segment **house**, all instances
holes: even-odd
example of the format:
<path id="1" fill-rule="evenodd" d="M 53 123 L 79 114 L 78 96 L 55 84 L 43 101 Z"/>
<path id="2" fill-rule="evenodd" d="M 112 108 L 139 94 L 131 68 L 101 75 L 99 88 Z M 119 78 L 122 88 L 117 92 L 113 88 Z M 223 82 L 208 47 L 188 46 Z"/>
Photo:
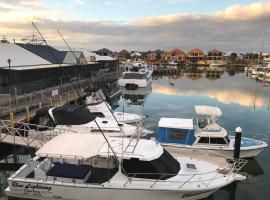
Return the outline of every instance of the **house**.
<path id="1" fill-rule="evenodd" d="M 173 49 L 169 51 L 166 53 L 166 57 L 165 60 L 171 62 L 171 61 L 176 62 L 178 62 L 185 61 L 186 57 L 187 56 L 185 52 L 177 48 L 176 48 L 174 49 Z"/>
<path id="2" fill-rule="evenodd" d="M 142 54 L 138 52 L 134 52 L 131 54 L 131 58 L 137 60 L 141 58 L 142 56 Z"/>
<path id="3" fill-rule="evenodd" d="M 225 65 L 227 64 L 227 60 L 226 60 L 224 55 L 225 55 L 222 51 L 215 49 L 212 50 L 208 52 L 207 53 L 206 59 L 205 63 L 210 65 L 216 63 L 220 64 Z"/>
<path id="4" fill-rule="evenodd" d="M 113 52 L 106 48 L 102 48 L 102 49 L 95 51 L 95 53 L 101 56 L 108 56 L 113 57 Z"/>
<path id="5" fill-rule="evenodd" d="M 224 53 L 222 51 L 215 49 L 212 50 L 207 53 L 207 60 L 224 60 L 224 55 L 223 57 Z"/>
<path id="6" fill-rule="evenodd" d="M 126 60 L 131 58 L 131 56 L 129 52 L 125 49 L 124 49 L 117 54 L 117 58 L 120 60 Z"/>
<path id="7" fill-rule="evenodd" d="M 198 63 L 198 61 L 203 61 L 205 58 L 205 54 L 202 50 L 198 48 L 193 48 L 195 49 L 190 49 L 192 50 L 188 51 L 187 55 L 187 59 L 191 62 L 196 63 Z"/>

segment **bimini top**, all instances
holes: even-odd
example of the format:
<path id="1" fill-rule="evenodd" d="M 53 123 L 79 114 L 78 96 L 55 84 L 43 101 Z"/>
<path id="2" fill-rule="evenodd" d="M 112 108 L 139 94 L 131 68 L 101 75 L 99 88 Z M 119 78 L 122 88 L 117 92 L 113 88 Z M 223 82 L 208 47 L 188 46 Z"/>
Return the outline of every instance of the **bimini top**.
<path id="1" fill-rule="evenodd" d="M 51 117 L 54 121 L 56 125 L 81 125 L 86 124 L 94 120 L 95 120 L 95 116 L 92 114 L 90 112 L 87 107 L 86 107 L 82 105 L 73 104 L 69 105 L 64 105 L 52 108 L 49 111 L 49 113 Z"/>
<path id="2" fill-rule="evenodd" d="M 222 111 L 219 109 L 221 108 L 209 106 L 197 105 L 195 105 L 195 110 L 198 115 L 204 115 L 215 116 L 220 117 L 222 115 Z"/>
<path id="3" fill-rule="evenodd" d="M 87 159 L 96 156 L 108 157 L 108 154 L 113 155 L 109 149 L 104 137 L 100 134 L 78 133 L 64 133 L 55 137 L 42 146 L 36 153 L 37 156 L 44 157 L 54 158 L 77 159 Z M 159 143 L 158 145 L 155 141 L 149 140 L 141 139 L 137 142 L 134 138 L 130 145 L 130 138 L 107 137 L 108 140 L 114 151 L 118 157 L 122 157 L 122 151 L 124 149 L 123 158 L 127 159 L 134 158 L 138 158 L 141 160 L 152 160 L 158 158 L 163 153 L 163 149 Z M 137 144 L 135 149 L 133 145 L 137 143 Z"/>
<path id="4" fill-rule="evenodd" d="M 160 127 L 167 128 L 171 128 L 188 129 L 193 129 L 193 119 L 174 118 L 161 118 L 159 121 L 159 122 L 158 126 Z"/>

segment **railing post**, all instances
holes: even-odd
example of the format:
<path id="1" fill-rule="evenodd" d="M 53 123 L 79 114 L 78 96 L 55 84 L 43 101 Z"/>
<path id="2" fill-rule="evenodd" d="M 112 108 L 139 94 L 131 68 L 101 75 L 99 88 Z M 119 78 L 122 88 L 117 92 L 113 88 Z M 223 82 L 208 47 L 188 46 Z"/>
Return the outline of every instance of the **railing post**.
<path id="1" fill-rule="evenodd" d="M 59 99 L 60 102 L 59 102 L 61 106 L 63 103 L 62 96 L 60 94 Z"/>
<path id="2" fill-rule="evenodd" d="M 10 123 L 11 123 L 10 125 L 13 129 L 14 127 L 14 115 L 11 111 L 10 116 Z"/>
<path id="3" fill-rule="evenodd" d="M 51 97 L 49 103 L 50 107 L 54 106 L 53 105 L 53 101 Z"/>
<path id="4" fill-rule="evenodd" d="M 26 110 L 26 119 L 28 123 L 30 120 L 30 116 L 29 107 L 27 105 Z"/>

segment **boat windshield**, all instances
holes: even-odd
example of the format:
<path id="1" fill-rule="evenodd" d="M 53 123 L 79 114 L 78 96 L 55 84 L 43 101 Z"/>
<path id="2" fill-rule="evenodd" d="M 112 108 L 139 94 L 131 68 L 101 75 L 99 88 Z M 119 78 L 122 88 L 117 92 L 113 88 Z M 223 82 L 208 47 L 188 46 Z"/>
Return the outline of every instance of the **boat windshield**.
<path id="1" fill-rule="evenodd" d="M 123 167 L 124 169 L 130 177 L 144 178 L 149 179 L 159 179 L 164 180 L 170 178 L 174 176 L 179 173 L 180 167 L 180 163 L 171 155 L 164 149 L 164 151 L 162 155 L 158 158 L 154 160 L 150 161 L 143 161 L 136 158 L 133 158 L 129 160 L 128 159 L 124 159 L 123 163 Z"/>
<path id="2" fill-rule="evenodd" d="M 94 120 L 95 119 L 95 115 L 92 115 L 88 109 L 88 108 L 81 105 L 63 105 L 65 106 L 60 106 L 53 109 L 52 111 L 55 122 L 59 125 L 79 125 L 86 124 Z"/>

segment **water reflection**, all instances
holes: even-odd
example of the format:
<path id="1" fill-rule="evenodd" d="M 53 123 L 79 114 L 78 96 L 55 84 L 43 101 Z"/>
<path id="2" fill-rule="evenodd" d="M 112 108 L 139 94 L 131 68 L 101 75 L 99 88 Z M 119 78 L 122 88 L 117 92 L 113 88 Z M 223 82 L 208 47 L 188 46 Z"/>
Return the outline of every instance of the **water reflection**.
<path id="1" fill-rule="evenodd" d="M 129 104 L 138 105 L 142 105 L 147 96 L 149 95 L 152 90 L 152 84 L 150 84 L 145 88 L 138 88 L 134 90 L 128 90 L 124 88 L 123 88 L 122 92 L 122 96 L 125 100 L 129 101 Z"/>
<path id="2" fill-rule="evenodd" d="M 203 73 L 190 73 L 186 73 L 186 78 L 179 79 L 174 81 L 174 88 L 171 87 L 171 80 L 164 76 L 157 80 L 153 86 L 153 92 L 156 93 L 165 95 L 190 96 L 196 96 L 207 97 L 218 101 L 225 104 L 238 104 L 242 106 L 251 107 L 258 107 L 269 106 L 270 98 L 270 92 L 267 87 L 265 88 L 258 87 L 256 82 L 253 82 L 246 78 L 244 74 L 239 75 L 235 78 L 226 73 L 223 76 L 222 73 L 206 74 L 204 79 L 203 77 Z M 211 80 L 217 80 L 213 82 Z"/>

